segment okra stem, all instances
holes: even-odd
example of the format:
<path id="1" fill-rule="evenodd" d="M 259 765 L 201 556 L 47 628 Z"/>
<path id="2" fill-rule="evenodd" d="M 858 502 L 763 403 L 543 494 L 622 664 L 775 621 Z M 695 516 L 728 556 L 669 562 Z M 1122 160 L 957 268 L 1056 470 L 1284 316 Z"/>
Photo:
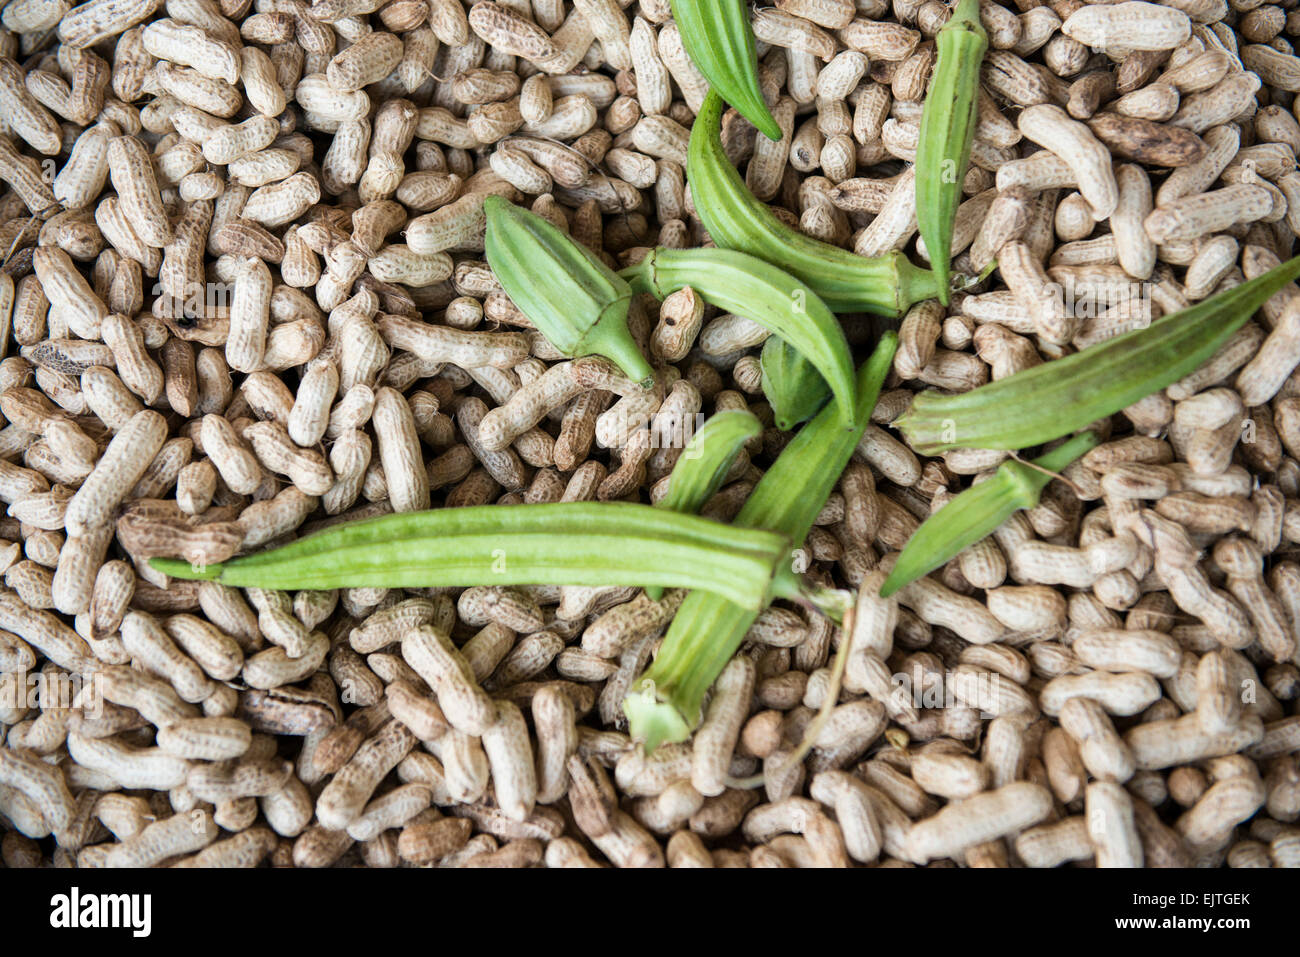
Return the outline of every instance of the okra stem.
<path id="1" fill-rule="evenodd" d="M 840 625 L 845 637 L 841 640 L 831 665 L 830 677 L 822 703 L 813 719 L 804 730 L 801 742 L 772 773 L 773 777 L 779 780 L 791 769 L 802 763 L 813 746 L 837 704 L 852 642 L 847 636 L 853 635 L 855 624 L 855 596 L 850 592 L 827 589 L 836 595 L 838 616 L 832 618 Z M 747 789 L 764 786 L 769 777 L 767 771 L 742 779 L 730 779 L 725 782 L 728 788 Z"/>
<path id="2" fill-rule="evenodd" d="M 724 152 L 719 138 L 723 99 L 711 91 L 703 104 L 692 128 L 688 154 L 688 172 L 694 205 L 711 238 L 721 248 L 738 250 L 772 263 L 804 282 L 835 312 L 866 312 L 897 318 L 913 304 L 939 295 L 940 283 L 934 272 L 914 265 L 898 250 L 871 259 L 815 239 L 786 226 L 750 192 Z"/>
<path id="3" fill-rule="evenodd" d="M 714 595 L 695 591 L 686 598 L 670 626 L 655 661 L 636 683 L 624 704 L 632 735 L 651 751 L 664 741 L 683 741 L 699 721 L 706 693 L 743 641 L 758 614 Z M 897 334 L 886 333 L 869 359 L 857 371 L 854 428 L 844 429 L 833 409 L 827 406 L 795 436 L 760 480 L 734 521 L 738 525 L 777 530 L 798 546 L 803 541 L 842 472 L 867 425 L 897 347 Z"/>
<path id="4" fill-rule="evenodd" d="M 514 205 L 500 196 L 489 196 L 483 201 L 486 217 L 485 254 L 492 271 L 512 301 L 559 352 L 570 357 L 598 354 L 613 360 L 628 377 L 648 385 L 654 373 L 627 328 L 627 314 L 632 294 L 626 282 L 592 253 L 541 216 Z"/>

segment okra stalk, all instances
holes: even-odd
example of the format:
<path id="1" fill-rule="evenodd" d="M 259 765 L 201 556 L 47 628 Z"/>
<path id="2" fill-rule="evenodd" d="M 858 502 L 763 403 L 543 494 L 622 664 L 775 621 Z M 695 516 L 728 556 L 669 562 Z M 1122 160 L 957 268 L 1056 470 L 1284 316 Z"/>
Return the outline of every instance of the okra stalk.
<path id="1" fill-rule="evenodd" d="M 717 492 L 745 443 L 761 434 L 762 425 L 754 415 L 746 411 L 732 410 L 715 414 L 695 433 L 677 461 L 670 476 L 667 494 L 655 503 L 655 507 L 685 514 L 695 514 Z M 663 588 L 649 585 L 646 589 L 646 595 L 655 601 L 662 597 Z"/>
<path id="2" fill-rule="evenodd" d="M 941 289 L 935 272 L 915 266 L 898 250 L 871 259 L 815 239 L 786 226 L 750 192 L 724 152 L 719 138 L 723 99 L 711 91 L 692 126 L 688 155 L 688 172 L 694 205 L 711 238 L 718 247 L 742 251 L 777 266 L 806 283 L 834 312 L 865 312 L 898 318 L 914 303 L 937 297 Z"/>
<path id="3" fill-rule="evenodd" d="M 932 456 L 957 448 L 1020 449 L 1043 444 L 1115 413 L 1186 376 L 1210 358 L 1273 295 L 1300 275 L 1300 257 L 1293 258 L 1260 276 L 1158 320 L 1146 328 L 1123 334 L 1064 358 L 1047 362 L 965 393 L 945 395 L 932 390 L 920 393 L 897 423 L 916 452 Z"/>
<path id="4" fill-rule="evenodd" d="M 671 8 L 684 48 L 691 60 L 713 87 L 764 135 L 773 140 L 782 139 L 782 130 L 768 109 L 759 84 L 756 46 L 746 4 L 739 0 L 671 0 Z"/>
<path id="5" fill-rule="evenodd" d="M 699 721 L 705 694 L 742 643 L 758 614 L 717 596 L 698 591 L 688 595 L 671 624 L 654 662 L 633 686 L 633 692 L 623 701 L 633 737 L 651 751 L 663 742 L 685 740 Z M 895 333 L 885 333 L 871 357 L 857 370 L 853 429 L 844 429 L 834 409 L 826 407 L 794 437 L 765 473 L 735 519 L 735 525 L 778 531 L 798 546 L 803 541 L 838 480 L 867 425 L 882 384 L 891 367 L 898 340 Z"/>
<path id="6" fill-rule="evenodd" d="M 936 34 L 936 65 L 921 117 L 915 164 L 915 187 L 918 227 L 928 249 L 938 285 L 938 296 L 943 304 L 948 306 L 950 253 L 956 210 L 962 198 L 962 187 L 967 170 L 977 120 L 981 65 L 989 40 L 980 22 L 979 0 L 959 0 L 949 20 Z"/>
<path id="7" fill-rule="evenodd" d="M 1027 464 L 1013 459 L 1003 462 L 992 477 L 962 492 L 925 520 L 912 535 L 880 590 L 884 598 L 941 566 L 967 548 L 989 535 L 1017 510 L 1031 508 L 1038 503 L 1041 493 L 1054 474 L 1098 444 L 1098 436 L 1090 431 L 1082 433 Z"/>
<path id="8" fill-rule="evenodd" d="M 172 559 L 152 558 L 154 568 L 176 578 L 209 580 L 232 586 L 277 589 L 326 589 L 360 587 L 467 587 L 477 585 L 556 584 L 597 586 L 654 584 L 667 588 L 713 589 L 738 606 L 758 612 L 773 596 L 802 597 L 806 590 L 789 568 L 790 540 L 785 534 L 723 523 L 622 501 L 452 508 L 389 515 L 335 526 L 282 547 L 204 567 Z"/>
<path id="9" fill-rule="evenodd" d="M 816 368 L 832 389 L 845 422 L 854 421 L 854 395 L 852 357 L 841 325 L 817 294 L 798 279 L 761 259 L 733 250 L 703 248 L 686 250 L 654 248 L 638 263 L 619 272 L 635 292 L 650 293 L 660 299 L 688 285 L 708 303 L 754 321 L 786 341 Z"/>

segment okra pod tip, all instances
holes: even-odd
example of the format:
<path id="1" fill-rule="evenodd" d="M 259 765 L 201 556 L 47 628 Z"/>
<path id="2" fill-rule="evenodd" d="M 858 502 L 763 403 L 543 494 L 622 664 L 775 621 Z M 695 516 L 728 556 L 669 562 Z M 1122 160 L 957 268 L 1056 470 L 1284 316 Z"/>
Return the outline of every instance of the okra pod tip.
<path id="1" fill-rule="evenodd" d="M 808 361 L 781 338 L 772 335 L 763 345 L 760 362 L 762 390 L 772 408 L 776 427 L 787 432 L 817 412 L 825 403 L 831 393 L 826 381 Z"/>
<path id="2" fill-rule="evenodd" d="M 151 568 L 170 577 L 184 580 L 219 581 L 224 570 L 224 563 L 203 564 L 185 560 L 160 557 L 153 557 L 148 560 Z"/>
<path id="3" fill-rule="evenodd" d="M 915 189 L 918 228 L 931 255 L 932 267 L 938 281 L 938 295 L 944 306 L 949 304 L 950 251 L 957 209 L 962 197 L 962 186 L 967 170 L 977 121 L 981 63 L 989 42 L 980 21 L 979 0 L 959 0 L 949 20 L 936 35 L 936 63 L 930 88 L 923 107 L 916 150 Z"/>
<path id="4" fill-rule="evenodd" d="M 964 393 L 944 394 L 930 389 L 919 394 L 896 423 L 914 450 L 927 456 L 958 448 L 1021 449 L 1046 443 L 1116 413 L 1188 375 L 1208 360 L 1267 300 L 1300 275 L 1300 255 L 1256 277 L 1161 318 L 1144 328 L 1130 331 L 1063 358 L 1045 362 Z"/>
<path id="5" fill-rule="evenodd" d="M 765 136 L 774 141 L 782 140 L 783 132 L 767 107 L 759 81 L 756 47 L 747 4 L 740 0 L 671 0 L 671 9 L 684 47 L 691 60 L 712 86 Z"/>
<path id="6" fill-rule="evenodd" d="M 1003 462 L 992 476 L 958 494 L 919 526 L 904 547 L 879 592 L 882 597 L 888 597 L 904 586 L 930 573 L 993 532 L 1017 510 L 1031 508 L 1037 504 L 1042 491 L 1057 473 L 1099 443 L 1099 437 L 1094 431 L 1085 431 L 1029 462 L 1012 459 Z"/>

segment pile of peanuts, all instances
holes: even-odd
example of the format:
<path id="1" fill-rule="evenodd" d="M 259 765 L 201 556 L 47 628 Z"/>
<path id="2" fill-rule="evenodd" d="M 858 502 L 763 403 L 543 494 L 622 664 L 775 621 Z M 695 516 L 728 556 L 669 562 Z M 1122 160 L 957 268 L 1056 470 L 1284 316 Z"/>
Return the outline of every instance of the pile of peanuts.
<path id="1" fill-rule="evenodd" d="M 744 317 L 714 314 L 691 290 L 633 302 L 630 326 L 658 371 L 648 392 L 612 373 L 603 359 L 564 360 L 512 304 L 483 260 L 483 197 L 499 194 L 548 218 L 615 265 L 651 248 L 705 244 L 685 180 L 688 133 L 707 86 L 684 52 L 667 0 L 89 0 L 11 0 L 0 15 L 0 358 L 0 570 L 0 856 L 6 866 L 1056 866 L 1300 866 L 1300 374 L 1300 289 L 1290 285 L 1202 369 L 1102 424 L 1105 440 L 995 534 L 889 600 L 877 597 L 886 569 L 921 520 L 1007 455 L 970 449 L 919 459 L 890 427 L 920 387 L 964 391 L 1147 323 L 1291 257 L 1300 227 L 1295 0 L 1020 1 L 982 5 L 990 40 L 976 141 L 954 239 L 957 270 L 999 269 L 949 309 L 924 302 L 904 317 L 895 368 L 863 440 L 798 556 L 824 582 L 861 589 L 852 635 L 789 605 L 768 608 L 716 685 L 695 738 L 646 754 L 627 734 L 621 704 L 684 596 L 624 588 L 548 587 L 277 592 L 166 580 L 146 563 L 151 555 L 214 563 L 348 519 L 441 506 L 657 498 L 681 450 L 648 439 L 700 414 L 747 408 L 769 425 L 702 514 L 727 522 L 790 435 L 770 427 L 757 354 L 766 331 Z M 911 168 L 941 0 L 781 0 L 753 11 L 764 90 L 786 137 L 772 143 L 730 112 L 723 141 L 754 193 L 807 233 L 868 255 L 904 248 L 919 262 Z M 830 686 L 830 655 L 850 640 L 844 689 L 804 761 L 790 761 Z M 860 355 L 872 344 L 870 323 L 845 319 Z M 540 426 L 517 423 L 518 409 L 546 408 Z"/>

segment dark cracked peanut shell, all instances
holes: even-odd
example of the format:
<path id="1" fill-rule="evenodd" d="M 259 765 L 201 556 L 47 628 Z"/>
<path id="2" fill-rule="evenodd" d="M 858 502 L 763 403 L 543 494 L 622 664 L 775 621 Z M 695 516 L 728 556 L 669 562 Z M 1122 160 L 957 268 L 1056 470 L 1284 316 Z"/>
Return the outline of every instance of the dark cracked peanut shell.
<path id="1" fill-rule="evenodd" d="M 237 716 L 250 725 L 254 730 L 272 734 L 303 735 L 335 725 L 337 720 L 326 701 L 314 693 L 291 687 L 268 690 L 251 689 L 241 693 Z"/>
<path id="2" fill-rule="evenodd" d="M 1181 167 L 1197 162 L 1205 155 L 1206 147 L 1200 137 L 1190 131 L 1144 119 L 1103 112 L 1086 121 L 1094 135 L 1113 152 L 1125 158 L 1156 167 Z"/>

